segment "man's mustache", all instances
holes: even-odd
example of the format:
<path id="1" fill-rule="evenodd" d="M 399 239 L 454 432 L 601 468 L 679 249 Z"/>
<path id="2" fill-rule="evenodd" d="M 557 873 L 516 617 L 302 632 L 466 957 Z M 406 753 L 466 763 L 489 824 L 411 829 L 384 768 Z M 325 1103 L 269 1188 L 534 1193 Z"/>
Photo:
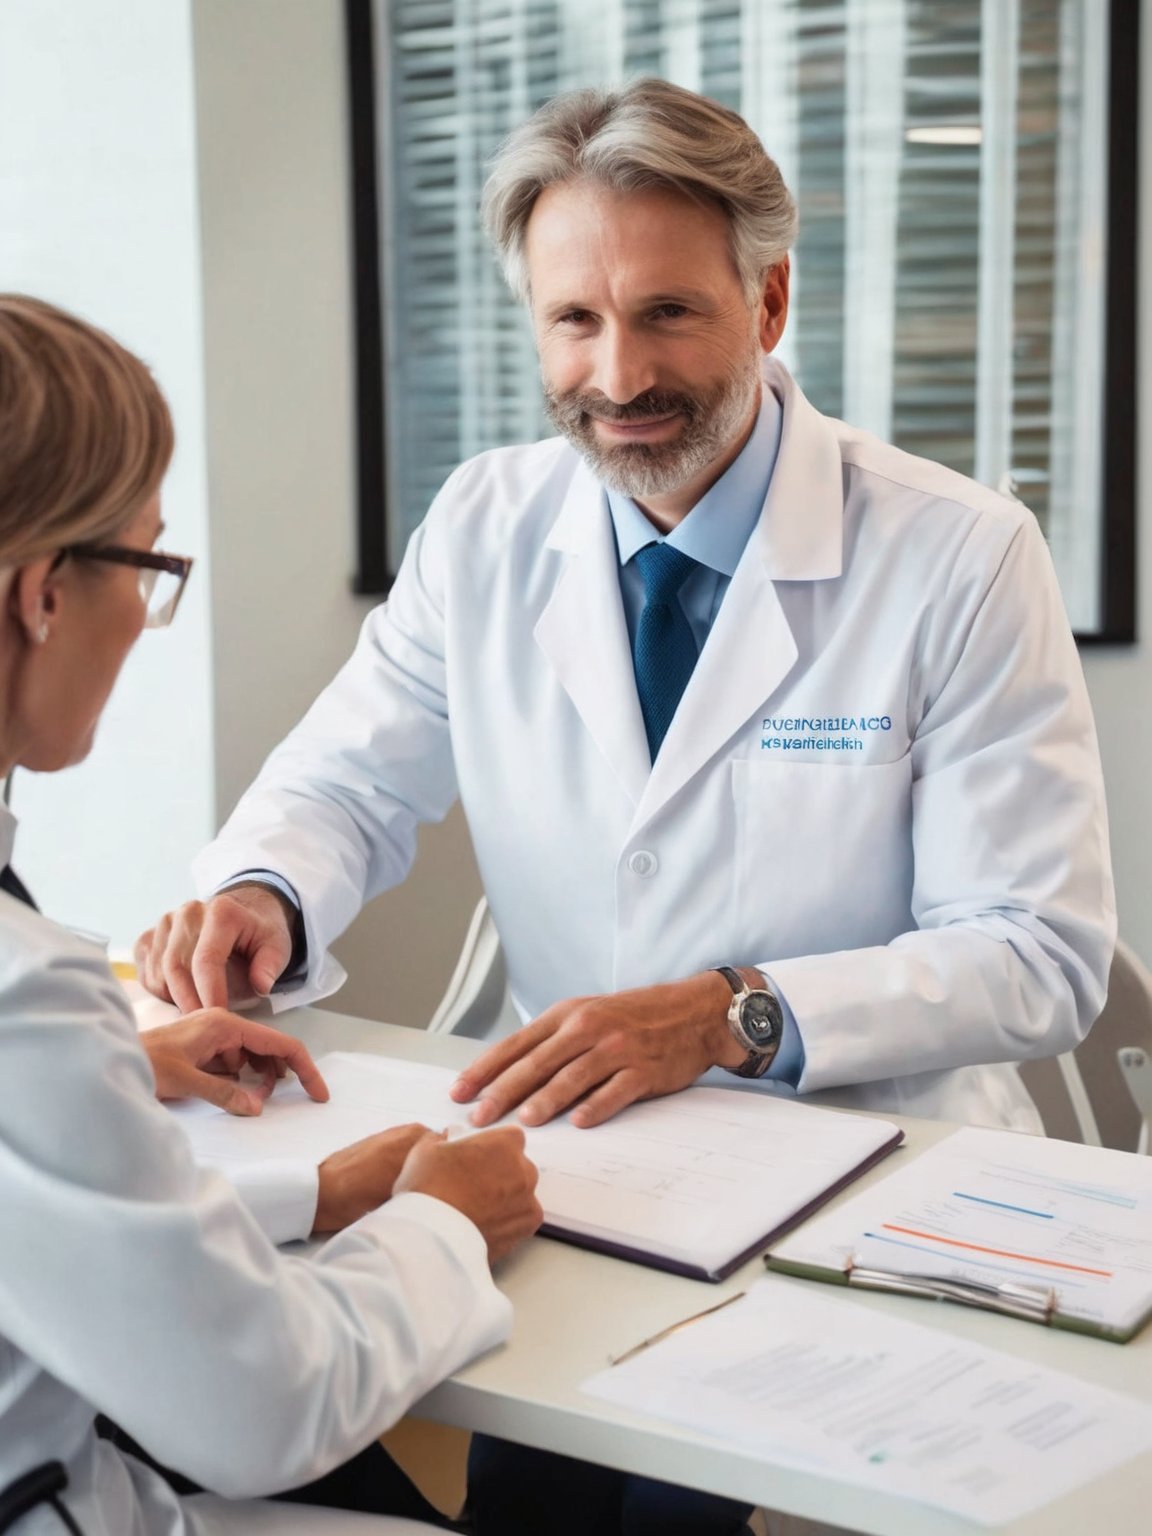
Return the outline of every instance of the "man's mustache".
<path id="1" fill-rule="evenodd" d="M 698 405 L 693 397 L 675 392 L 652 390 L 646 391 L 624 404 L 613 402 L 602 394 L 575 392 L 549 394 L 549 404 L 554 412 L 559 412 L 566 420 L 573 421 L 579 417 L 592 416 L 605 421 L 623 423 L 665 417 L 679 413 L 693 420 L 698 412 Z"/>

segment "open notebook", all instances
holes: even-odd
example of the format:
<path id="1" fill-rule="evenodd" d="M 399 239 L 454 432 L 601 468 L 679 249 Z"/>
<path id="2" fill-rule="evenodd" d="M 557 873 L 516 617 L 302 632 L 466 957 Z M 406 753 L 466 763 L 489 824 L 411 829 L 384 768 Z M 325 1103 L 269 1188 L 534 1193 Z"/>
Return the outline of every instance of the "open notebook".
<path id="1" fill-rule="evenodd" d="M 693 1087 L 673 1096 L 637 1104 L 599 1128 L 578 1131 L 563 1120 L 527 1131 L 528 1153 L 542 1170 L 539 1188 L 547 1235 L 695 1278 L 720 1280 L 898 1145 L 904 1134 L 890 1122 L 794 1103 L 757 1092 Z M 314 1105 L 296 1084 L 279 1087 L 258 1119 L 236 1119 L 198 1100 L 173 1106 L 200 1160 L 226 1172 L 277 1158 L 321 1159 L 346 1144 L 391 1126 L 418 1120 L 436 1130 L 452 1125 L 470 1131 L 468 1107 L 452 1103 L 447 1090 L 457 1074 L 449 1069 L 369 1054 L 332 1053 L 318 1063 L 332 1091 L 329 1104 Z"/>

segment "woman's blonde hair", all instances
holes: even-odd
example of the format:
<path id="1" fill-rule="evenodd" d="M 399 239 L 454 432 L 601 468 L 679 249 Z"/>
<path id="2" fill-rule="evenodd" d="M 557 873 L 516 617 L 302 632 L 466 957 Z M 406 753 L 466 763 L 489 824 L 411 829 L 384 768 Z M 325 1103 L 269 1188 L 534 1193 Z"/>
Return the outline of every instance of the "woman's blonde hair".
<path id="1" fill-rule="evenodd" d="M 548 186 L 583 178 L 624 193 L 666 188 L 720 207 L 728 219 L 732 255 L 749 303 L 758 301 L 767 272 L 785 257 L 796 236 L 796 208 L 778 167 L 747 123 L 738 114 L 709 99 L 659 78 L 642 78 L 616 90 L 586 89 L 565 93 L 548 102 L 509 136 L 496 155 L 481 199 L 484 224 L 497 249 L 506 280 L 517 299 L 528 299 L 528 282 L 523 250 L 526 226 L 538 195 Z"/>
<path id="2" fill-rule="evenodd" d="M 165 399 L 146 365 L 101 330 L 48 303 L 24 295 L 0 294 L 0 565 L 18 565 L 73 544 L 108 540 L 121 531 L 158 488 L 174 449 L 173 425 Z"/>

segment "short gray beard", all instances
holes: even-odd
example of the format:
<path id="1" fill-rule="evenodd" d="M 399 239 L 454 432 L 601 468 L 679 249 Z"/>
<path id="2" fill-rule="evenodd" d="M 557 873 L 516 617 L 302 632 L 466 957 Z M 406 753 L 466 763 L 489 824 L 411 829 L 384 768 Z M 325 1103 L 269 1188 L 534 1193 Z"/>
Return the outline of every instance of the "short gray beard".
<path id="1" fill-rule="evenodd" d="M 712 391 L 698 396 L 659 390 L 647 391 L 621 407 L 600 394 L 560 393 L 544 387 L 546 409 L 554 425 L 583 456 L 599 480 L 609 489 L 631 498 L 668 494 L 688 484 L 727 451 L 753 411 L 761 390 L 760 353 L 757 347 Z M 616 422 L 665 416 L 676 410 L 686 418 L 679 440 L 669 444 L 603 444 L 596 435 L 593 415 Z"/>

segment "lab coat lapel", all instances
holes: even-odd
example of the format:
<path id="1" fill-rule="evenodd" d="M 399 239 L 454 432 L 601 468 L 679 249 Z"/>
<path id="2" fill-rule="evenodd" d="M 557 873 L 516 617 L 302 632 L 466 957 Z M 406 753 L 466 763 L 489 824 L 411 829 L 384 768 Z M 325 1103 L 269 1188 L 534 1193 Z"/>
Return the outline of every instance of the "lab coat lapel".
<path id="1" fill-rule="evenodd" d="M 602 488 L 582 462 L 577 469 L 547 545 L 567 555 L 558 582 L 535 627 L 533 637 L 631 801 L 639 802 L 650 773 L 649 753 L 637 694 L 619 583 L 619 563 L 611 520 Z"/>
<path id="2" fill-rule="evenodd" d="M 841 574 L 843 553 L 843 466 L 835 429 L 806 400 L 784 369 L 768 358 L 765 367 L 766 384 L 779 395 L 784 411 L 779 453 L 762 514 L 736 570 L 652 770 L 634 821 L 634 826 L 656 814 L 736 733 L 760 715 L 765 704 L 796 664 L 798 650 L 777 591 L 777 582 L 835 578 Z"/>

